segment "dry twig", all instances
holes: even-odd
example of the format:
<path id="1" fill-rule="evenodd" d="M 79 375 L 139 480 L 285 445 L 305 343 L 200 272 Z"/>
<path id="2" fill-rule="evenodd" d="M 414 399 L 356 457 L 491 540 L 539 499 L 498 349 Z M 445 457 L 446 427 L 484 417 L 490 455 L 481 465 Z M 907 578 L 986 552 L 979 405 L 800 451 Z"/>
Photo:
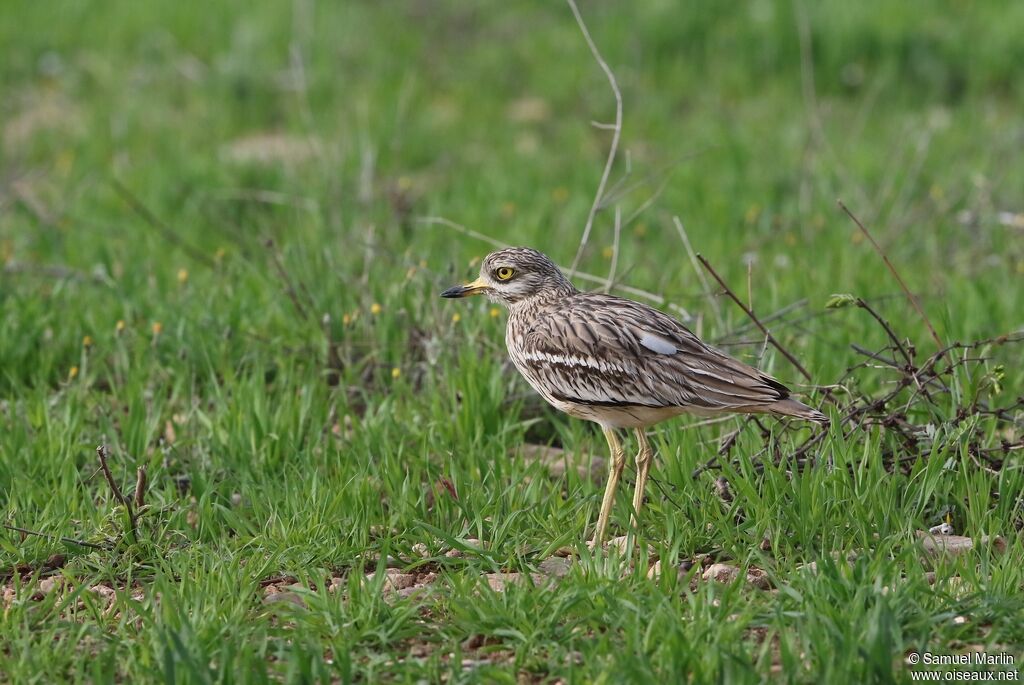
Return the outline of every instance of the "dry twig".
<path id="1" fill-rule="evenodd" d="M 63 542 L 68 544 L 72 544 L 92 549 L 101 550 L 108 549 L 103 545 L 76 539 L 63 536 L 57 536 L 7 524 L 2 524 L 4 528 L 10 530 L 26 535 L 30 535 Z"/>
<path id="2" fill-rule="evenodd" d="M 619 256 L 621 230 L 622 220 L 620 207 L 616 206 L 615 211 L 614 233 L 612 251 L 611 262 L 608 275 L 604 287 L 605 292 L 610 292 L 614 284 L 617 268 Z"/>
<path id="3" fill-rule="evenodd" d="M 211 268 L 216 268 L 216 262 L 203 252 L 183 239 L 168 225 L 164 222 L 124 185 L 116 177 L 112 177 L 109 182 L 113 188 L 125 201 L 147 224 L 158 232 L 168 242 L 180 248 L 194 260 Z"/>
<path id="4" fill-rule="evenodd" d="M 594 58 L 606 76 L 616 101 L 616 114 L 614 126 L 607 126 L 613 133 L 609 151 L 598 186 L 593 204 L 590 209 L 578 249 L 570 268 L 570 272 L 575 272 L 588 241 L 595 216 L 602 203 L 605 188 L 616 157 L 622 126 L 622 97 L 614 74 L 602 56 L 593 40 L 574 0 L 567 0 L 583 36 Z"/>
<path id="5" fill-rule="evenodd" d="M 116 500 L 124 507 L 129 516 L 130 532 L 133 539 L 137 540 L 137 513 L 132 502 L 124 495 L 113 476 L 108 465 L 109 449 L 106 444 L 101 444 L 96 449 L 101 469 L 110 488 Z M 136 489 L 136 498 L 142 501 L 143 497 L 139 493 L 140 485 L 143 490 L 145 486 L 145 470 L 140 467 Z"/>
<path id="6" fill-rule="evenodd" d="M 720 307 L 717 299 L 712 292 L 710 286 L 705 277 L 703 272 L 698 266 L 696 253 L 693 249 L 683 224 L 678 216 L 673 216 L 673 222 L 679 236 L 686 250 L 691 263 L 707 299 L 715 315 L 717 325 L 720 330 L 724 330 L 724 325 Z"/>
<path id="7" fill-rule="evenodd" d="M 902 289 L 913 307 L 922 318 L 938 348 L 943 349 L 943 343 L 916 298 L 912 293 L 882 249 L 868 230 L 840 199 L 836 203 L 850 218 L 870 242 Z"/>
<path id="8" fill-rule="evenodd" d="M 809 382 L 813 382 L 811 375 L 790 352 L 779 343 L 761 321 L 756 316 L 729 287 L 702 255 L 697 253 L 696 257 L 721 286 L 725 292 L 745 313 L 758 327 L 765 335 L 770 343 L 786 357 L 791 363 Z"/>

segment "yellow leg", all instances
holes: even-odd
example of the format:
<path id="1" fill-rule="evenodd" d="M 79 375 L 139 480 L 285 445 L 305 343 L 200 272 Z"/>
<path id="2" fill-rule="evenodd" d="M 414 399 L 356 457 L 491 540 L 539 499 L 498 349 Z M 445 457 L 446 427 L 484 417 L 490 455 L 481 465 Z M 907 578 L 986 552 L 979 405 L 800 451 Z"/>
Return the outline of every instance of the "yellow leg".
<path id="1" fill-rule="evenodd" d="M 637 468 L 636 485 L 633 500 L 633 513 L 631 517 L 631 528 L 637 528 L 637 518 L 643 502 L 644 494 L 653 455 L 653 451 L 642 427 L 636 428 L 635 433 L 639 446 L 639 450 L 636 456 L 636 464 Z"/>
<path id="2" fill-rule="evenodd" d="M 604 427 L 603 431 L 610 449 L 610 460 L 609 475 L 598 520 L 593 543 L 595 548 L 603 544 L 616 491 L 625 462 L 625 456 L 620 442 L 613 429 Z"/>

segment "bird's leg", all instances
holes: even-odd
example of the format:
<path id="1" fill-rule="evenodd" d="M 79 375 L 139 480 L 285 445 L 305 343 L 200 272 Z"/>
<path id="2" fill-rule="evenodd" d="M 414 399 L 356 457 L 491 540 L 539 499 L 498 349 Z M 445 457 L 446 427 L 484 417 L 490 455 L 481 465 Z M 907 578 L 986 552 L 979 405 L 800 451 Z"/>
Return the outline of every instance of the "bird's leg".
<path id="1" fill-rule="evenodd" d="M 625 464 L 625 456 L 620 441 L 612 428 L 602 428 L 610 449 L 610 460 L 609 475 L 598 520 L 593 543 L 595 548 L 603 544 L 618 483 Z"/>
<path id="2" fill-rule="evenodd" d="M 633 503 L 633 513 L 631 517 L 631 528 L 637 528 L 637 518 L 643 502 L 644 494 L 653 455 L 653 451 L 642 427 L 636 428 L 635 433 L 639 446 L 639 450 L 636 456 L 637 475 Z"/>

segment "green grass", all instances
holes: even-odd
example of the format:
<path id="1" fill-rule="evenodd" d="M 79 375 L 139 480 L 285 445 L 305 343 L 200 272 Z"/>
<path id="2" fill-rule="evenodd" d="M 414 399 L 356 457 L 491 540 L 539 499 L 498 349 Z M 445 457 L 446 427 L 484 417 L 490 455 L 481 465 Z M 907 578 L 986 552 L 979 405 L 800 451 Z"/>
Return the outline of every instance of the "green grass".
<path id="1" fill-rule="evenodd" d="M 559 479 L 519 455 L 523 442 L 558 443 L 572 455 L 602 454 L 601 433 L 542 406 L 505 362 L 503 324 L 486 302 L 441 302 L 439 290 L 470 275 L 488 244 L 418 217 L 443 216 L 506 243 L 536 246 L 563 264 L 573 259 L 610 138 L 588 122 L 612 120 L 613 99 L 566 6 L 556 2 L 258 3 L 15 3 L 0 7 L 0 496 L 7 524 L 88 541 L 121 540 L 114 550 L 97 551 L 47 538 L 0 531 L 0 569 L 11 569 L 0 616 L 0 680 L 16 682 L 484 681 L 905 682 L 907 652 L 1006 651 L 1024 660 L 1024 557 L 1020 450 L 995 471 L 979 469 L 966 446 L 1020 440 L 1021 422 L 983 420 L 955 435 L 941 424 L 979 395 L 1004 406 L 1024 392 L 1020 344 L 982 351 L 994 359 L 956 372 L 956 392 L 910 418 L 939 426 L 941 438 L 895 473 L 884 462 L 906 448 L 879 427 L 831 435 L 805 470 L 760 463 L 760 431 L 746 427 L 723 470 L 691 477 L 738 421 L 693 429 L 685 418 L 659 427 L 657 465 L 640 533 L 668 563 L 704 556 L 766 570 L 774 590 L 647 576 L 646 564 L 586 555 L 558 582 L 492 592 L 481 578 L 491 572 L 532 572 L 560 546 L 579 544 L 596 515 L 602 487 L 574 473 Z M 792 383 L 802 379 L 754 330 L 725 297 L 718 320 L 671 222 L 678 215 L 701 253 L 763 316 L 805 300 L 772 330 L 823 385 L 863 360 L 848 344 L 879 349 L 886 335 L 862 309 L 824 309 L 832 292 L 865 297 L 927 356 L 935 346 L 888 271 L 834 202 L 841 197 L 869 226 L 946 341 L 994 337 L 1024 326 L 1024 233 L 1000 214 L 1022 212 L 1023 4 L 1012 2 L 806 2 L 813 65 L 802 60 L 795 5 L 759 0 L 736 4 L 587 3 L 583 11 L 622 88 L 626 123 L 613 181 L 624 177 L 623 217 L 658 197 L 621 231 L 617 282 L 660 294 L 694 316 L 687 323 L 710 340 L 747 340 L 729 351 Z M 137 541 L 122 535 L 126 519 L 99 472 L 94 447 L 109 442 L 114 474 L 127 485 L 144 465 L 151 483 Z M 913 535 L 948 518 L 964 536 L 1002 535 L 1008 547 L 928 562 Z M 428 594 L 400 599 L 385 594 L 377 558 L 438 575 Z M 611 211 L 599 214 L 581 269 L 605 277 L 614 240 Z M 293 576 L 302 602 L 265 603 L 263 583 Z M 896 376 L 870 367 L 854 376 L 861 391 L 880 393 Z M 45 560 L 64 553 L 57 591 L 41 592 Z M 121 182 L 166 228 L 152 227 L 114 187 Z M 1006 365 L 1000 396 L 977 386 L 997 362 Z M 736 505 L 725 508 L 712 487 L 717 474 L 730 480 Z M 475 537 L 486 545 L 451 558 L 444 551 Z M 624 493 L 612 516 L 618 526 L 630 517 Z M 793 449 L 793 438 L 777 431 L 779 450 Z M 339 351 L 329 366 L 325 330 Z M 86 588 L 113 587 L 110 601 Z"/>

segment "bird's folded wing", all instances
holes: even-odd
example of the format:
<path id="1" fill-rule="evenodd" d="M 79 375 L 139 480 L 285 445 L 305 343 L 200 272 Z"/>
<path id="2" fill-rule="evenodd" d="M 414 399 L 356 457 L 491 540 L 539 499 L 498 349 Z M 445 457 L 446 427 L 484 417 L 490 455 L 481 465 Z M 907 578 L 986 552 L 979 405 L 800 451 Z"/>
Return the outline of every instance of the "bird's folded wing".
<path id="1" fill-rule="evenodd" d="M 706 345 L 681 324 L 662 312 L 635 302 L 609 296 L 589 294 L 574 298 L 558 309 L 538 317 L 526 333 L 521 345 L 521 356 L 537 380 L 544 383 L 558 399 L 584 404 L 608 406 L 686 407 L 714 410 L 724 410 L 770 404 L 788 396 L 788 390 L 774 379 Z"/>

